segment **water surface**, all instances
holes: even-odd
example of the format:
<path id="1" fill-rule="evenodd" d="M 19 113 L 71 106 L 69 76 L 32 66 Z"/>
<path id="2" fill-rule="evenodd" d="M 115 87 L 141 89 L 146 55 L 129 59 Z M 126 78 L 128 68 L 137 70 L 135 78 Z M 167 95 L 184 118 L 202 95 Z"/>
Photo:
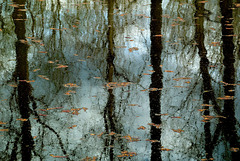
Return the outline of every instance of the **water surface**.
<path id="1" fill-rule="evenodd" d="M 13 0 L 0 0 L 0 85 L 0 134 L 1 140 L 0 149 L 1 153 L 0 160 L 7 161 L 55 161 L 59 160 L 74 161 L 79 160 L 92 161 L 96 160 L 103 161 L 127 160 L 138 161 L 201 161 L 214 160 L 221 161 L 236 160 L 240 159 L 239 128 L 240 115 L 239 76 L 239 23 L 240 3 L 234 0 L 223 1 L 217 0 L 210 1 L 177 0 L 105 0 L 101 1 L 87 0 Z"/>

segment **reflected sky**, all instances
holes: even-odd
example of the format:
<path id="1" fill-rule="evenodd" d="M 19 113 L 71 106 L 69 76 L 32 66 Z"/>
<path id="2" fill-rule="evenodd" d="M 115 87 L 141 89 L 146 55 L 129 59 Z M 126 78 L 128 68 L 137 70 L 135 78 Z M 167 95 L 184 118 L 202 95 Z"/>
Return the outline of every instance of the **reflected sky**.
<path id="1" fill-rule="evenodd" d="M 74 0 L 66 1 L 52 0 L 34 1 L 23 0 L 19 1 L 0 1 L 0 76 L 1 87 L 0 92 L 0 135 L 2 142 L 0 146 L 1 155 L 0 160 L 11 160 L 36 161 L 47 160 L 51 161 L 60 160 L 96 160 L 111 161 L 119 160 L 156 161 L 160 160 L 167 161 L 184 160 L 182 161 L 209 160 L 237 160 L 240 156 L 239 137 L 240 133 L 239 126 L 240 117 L 239 92 L 239 11 L 240 5 L 236 0 L 222 1 L 176 1 L 164 0 L 160 1 L 150 0 L 141 1 L 131 0 L 105 0 L 101 1 L 85 0 Z"/>

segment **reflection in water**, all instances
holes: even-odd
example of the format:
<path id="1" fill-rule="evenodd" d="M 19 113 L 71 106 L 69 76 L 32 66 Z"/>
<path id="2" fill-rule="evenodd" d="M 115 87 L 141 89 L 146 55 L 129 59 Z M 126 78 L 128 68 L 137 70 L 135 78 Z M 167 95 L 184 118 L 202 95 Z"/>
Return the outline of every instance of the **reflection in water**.
<path id="1" fill-rule="evenodd" d="M 224 100 L 224 106 L 222 114 L 225 117 L 220 119 L 220 121 L 216 127 L 216 130 L 211 137 L 210 120 L 204 120 L 205 122 L 204 128 L 205 134 L 205 144 L 206 158 L 210 161 L 213 157 L 213 151 L 220 136 L 220 131 L 222 130 L 225 140 L 231 145 L 226 147 L 226 154 L 228 154 L 230 149 L 238 147 L 238 138 L 235 127 L 236 123 L 234 108 L 234 99 L 231 98 L 234 97 L 235 84 L 235 71 L 234 64 L 235 60 L 233 50 L 234 50 L 233 37 L 233 30 L 228 28 L 232 23 L 232 12 L 230 9 L 233 3 L 229 1 L 220 2 L 220 5 L 223 18 L 221 19 L 222 29 L 223 51 L 224 58 L 223 63 L 225 68 L 223 73 L 224 91 L 224 95 L 232 99 Z M 196 7 L 197 11 L 195 17 L 196 15 L 196 38 L 198 45 L 200 60 L 200 68 L 203 80 L 203 87 L 204 91 L 203 96 L 203 104 L 207 104 L 204 108 L 204 116 L 210 116 L 210 110 L 208 105 L 212 103 L 214 106 L 216 114 L 221 115 L 220 109 L 216 102 L 211 84 L 211 77 L 208 70 L 209 66 L 209 61 L 207 58 L 207 52 L 205 48 L 204 41 L 204 17 L 203 19 L 204 11 L 204 4 L 200 3 L 196 3 Z M 236 160 L 239 156 L 239 152 L 231 152 L 232 156 L 225 155 L 225 160 Z"/>
<path id="2" fill-rule="evenodd" d="M 114 70 L 114 63 L 113 63 L 115 56 L 114 52 L 113 27 L 113 9 L 114 3 L 112 0 L 108 0 L 108 44 L 107 66 L 107 72 L 106 70 L 107 75 L 106 80 L 109 84 L 109 82 L 113 82 Z M 116 132 L 114 117 L 115 103 L 115 98 L 112 87 L 111 89 L 108 89 L 108 98 L 106 106 L 104 110 L 104 115 L 105 129 L 107 133 Z M 106 148 L 110 148 L 109 155 L 109 160 L 113 161 L 114 159 L 113 147 L 114 141 L 114 135 L 111 135 L 109 141 L 107 137 L 105 143 Z"/>
<path id="3" fill-rule="evenodd" d="M 162 70 L 160 66 L 161 61 L 162 45 L 161 33 L 162 25 L 162 5 L 161 1 L 158 1 L 152 0 L 151 9 L 151 22 L 150 26 L 151 32 L 151 54 L 150 52 L 151 60 L 151 64 L 153 68 L 154 72 L 151 76 L 151 80 L 150 89 L 155 89 L 157 90 L 152 90 L 149 92 L 150 106 L 150 115 L 152 122 L 153 123 L 157 125 L 158 126 L 151 126 L 151 140 L 157 140 L 151 143 L 152 145 L 151 160 L 153 161 L 158 160 L 162 160 L 161 155 L 161 130 L 159 126 L 161 125 L 161 101 L 160 103 L 161 95 L 161 89 L 163 86 L 162 79 L 163 75 L 162 74 Z"/>
<path id="4" fill-rule="evenodd" d="M 83 0 L 59 0 L 26 2 L 21 0 L 15 3 L 3 2 L 0 6 L 1 10 L 0 21 L 0 73 L 1 77 L 0 100 L 0 136 L 3 142 L 0 146 L 0 160 L 31 160 L 35 161 L 44 160 L 91 160 L 89 157 L 99 160 L 135 160 L 139 161 L 156 160 L 212 160 L 237 160 L 239 144 L 238 123 L 236 119 L 239 114 L 239 85 L 234 84 L 239 73 L 238 68 L 239 60 L 235 58 L 234 51 L 239 49 L 238 37 L 229 36 L 240 32 L 233 33 L 231 26 L 235 27 L 236 19 L 232 21 L 232 12 L 229 8 L 236 7 L 235 11 L 239 12 L 239 5 L 231 1 L 174 1 L 167 0 L 163 1 L 150 0 L 140 1 L 107 0 L 103 1 Z M 114 82 L 123 81 L 132 82 L 126 87 L 116 87 Z M 202 120 L 202 115 L 213 116 L 222 115 L 210 120 Z M 235 99 L 221 100 L 217 98 L 225 96 Z M 18 84 L 17 88 L 12 79 L 13 74 Z M 30 84 L 25 81 L 30 79 L 35 81 Z M 224 71 L 220 64 L 224 60 Z M 104 83 L 110 83 L 107 89 Z M 27 119 L 21 122 L 18 118 Z M 223 48 L 223 54 L 219 51 Z M 110 82 L 114 84 L 113 89 Z M 58 68 L 62 64 L 63 68 Z"/>
<path id="5" fill-rule="evenodd" d="M 210 97 L 213 95 L 213 91 L 211 85 L 211 79 L 208 68 L 209 66 L 209 61 L 207 57 L 207 51 L 205 47 L 204 40 L 204 16 L 203 18 L 204 12 L 204 3 L 200 3 L 197 1 L 195 2 L 196 8 L 195 18 L 196 17 L 197 17 L 195 21 L 196 23 L 196 28 L 195 35 L 198 49 L 198 53 L 200 58 L 200 70 L 202 75 L 203 83 L 203 104 L 207 105 L 205 106 L 204 107 L 204 114 L 205 116 L 209 116 L 210 115 L 209 106 L 211 98 L 215 99 L 213 98 L 215 97 Z M 210 122 L 208 121 L 206 121 L 204 126 L 205 140 L 205 150 L 206 158 L 208 159 L 213 158 L 212 155 L 213 147 L 211 139 Z"/>
<path id="6" fill-rule="evenodd" d="M 29 119 L 31 110 L 30 111 L 29 104 L 31 93 L 31 86 L 29 82 L 25 82 L 29 80 L 28 57 L 28 44 L 26 43 L 25 32 L 26 34 L 25 24 L 26 14 L 24 10 L 25 2 L 27 1 L 23 0 L 19 0 L 18 3 L 20 7 L 18 8 L 14 8 L 13 17 L 14 23 L 16 27 L 15 28 L 15 32 L 17 36 L 16 49 L 16 79 L 19 83 L 18 84 L 17 92 L 18 90 L 18 106 L 20 113 L 22 119 L 27 119 L 22 122 L 21 135 L 22 133 L 21 144 L 21 150 L 22 160 L 25 161 L 30 161 L 32 157 L 32 151 L 34 142 L 31 133 L 31 124 Z M 16 158 L 13 153 L 12 159 L 16 159 Z"/>
<path id="7" fill-rule="evenodd" d="M 229 149 L 231 150 L 230 154 L 227 154 L 225 159 L 234 161 L 239 160 L 240 156 L 240 154 L 239 150 L 235 151 L 234 148 L 239 148 L 239 136 L 238 138 L 236 127 L 235 108 L 234 104 L 235 104 L 234 98 L 235 94 L 235 69 L 234 65 L 235 61 L 234 51 L 233 36 L 233 29 L 229 29 L 229 24 L 230 26 L 233 22 L 232 5 L 233 5 L 232 0 L 228 0 L 230 1 L 221 1 L 220 3 L 221 11 L 223 18 L 221 19 L 222 29 L 223 52 L 224 57 L 223 62 L 225 68 L 224 69 L 223 77 L 224 87 L 224 94 L 226 98 L 226 96 L 231 99 L 224 100 L 223 115 L 226 118 L 221 120 L 222 122 L 222 127 L 224 138 L 228 143 L 229 145 L 226 146 L 226 149 L 229 153 Z"/>

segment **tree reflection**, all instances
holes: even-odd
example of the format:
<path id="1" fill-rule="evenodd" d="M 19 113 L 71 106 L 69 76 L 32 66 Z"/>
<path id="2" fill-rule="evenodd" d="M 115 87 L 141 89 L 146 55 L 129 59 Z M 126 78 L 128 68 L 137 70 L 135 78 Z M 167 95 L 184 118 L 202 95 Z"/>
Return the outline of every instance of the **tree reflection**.
<path id="1" fill-rule="evenodd" d="M 235 69 L 234 64 L 235 60 L 234 53 L 233 34 L 233 30 L 229 29 L 229 24 L 232 24 L 232 11 L 229 9 L 233 6 L 232 1 L 221 1 L 220 4 L 222 15 L 221 23 L 222 27 L 223 54 L 224 58 L 223 60 L 224 68 L 223 76 L 224 90 L 224 95 L 231 99 L 224 100 L 224 104 L 223 111 L 221 112 L 216 100 L 212 87 L 211 82 L 211 77 L 208 70 L 209 62 L 207 55 L 207 51 L 205 47 L 204 40 L 204 19 L 203 17 L 205 9 L 204 8 L 204 4 L 196 2 L 196 15 L 195 13 L 196 21 L 196 30 L 195 35 L 197 42 L 197 46 L 199 50 L 200 62 L 200 68 L 203 80 L 203 90 L 204 88 L 203 97 L 203 104 L 207 105 L 213 103 L 215 111 L 217 115 L 222 115 L 220 121 L 216 127 L 215 132 L 211 136 L 210 121 L 208 120 L 204 120 L 205 122 L 204 128 L 205 134 L 205 144 L 206 158 L 210 161 L 213 157 L 213 151 L 217 143 L 220 138 L 220 133 L 222 132 L 225 140 L 230 144 L 226 146 L 226 154 L 229 154 L 224 157 L 224 159 L 229 160 L 236 160 L 239 158 L 239 154 L 234 148 L 238 147 L 238 138 L 235 125 L 236 125 L 235 110 L 234 99 L 232 99 L 235 95 L 234 91 L 235 89 Z M 210 113 L 209 106 L 204 106 L 204 115 L 209 117 Z M 231 149 L 231 155 L 229 153 Z"/>
<path id="2" fill-rule="evenodd" d="M 108 33 L 108 49 L 107 62 L 106 81 L 109 82 L 113 82 L 114 70 L 114 63 L 113 63 L 115 56 L 114 49 L 113 30 L 113 9 L 114 3 L 112 0 L 108 0 L 108 28 L 109 26 Z M 115 98 L 112 87 L 109 89 L 108 90 L 108 98 L 106 106 L 104 110 L 104 115 L 105 129 L 107 133 L 114 132 L 116 132 L 114 117 L 115 103 Z M 107 137 L 106 139 L 105 144 L 106 147 L 104 148 L 110 148 L 109 155 L 109 160 L 114 160 L 113 146 L 114 142 L 114 135 L 110 136 L 110 140 L 109 141 Z"/>
<path id="3" fill-rule="evenodd" d="M 233 36 L 233 29 L 229 29 L 229 25 L 231 25 L 233 21 L 233 16 L 232 11 L 233 1 L 231 0 L 227 0 L 229 1 L 221 1 L 220 4 L 222 16 L 223 16 L 221 20 L 222 28 L 223 53 L 224 57 L 223 62 L 225 68 L 224 69 L 223 77 L 224 87 L 224 95 L 230 97 L 230 99 L 224 100 L 223 117 L 224 115 L 225 119 L 221 119 L 222 123 L 222 127 L 224 138 L 229 144 L 226 148 L 227 151 L 231 150 L 230 154 L 226 156 L 226 160 L 230 159 L 234 161 L 239 160 L 240 156 L 240 154 L 239 149 L 234 151 L 234 147 L 235 148 L 239 148 L 239 144 L 238 139 L 239 141 L 239 135 L 238 137 L 236 129 L 235 106 L 234 98 L 235 94 L 235 69 L 234 65 L 235 61 L 234 51 Z"/>
<path id="4" fill-rule="evenodd" d="M 15 79 L 18 83 L 17 90 L 17 102 L 21 117 L 20 120 L 21 122 L 22 120 L 21 133 L 15 140 L 14 144 L 14 148 L 11 155 L 11 160 L 17 160 L 17 149 L 20 139 L 21 147 L 21 152 L 22 160 L 25 161 L 32 160 L 33 156 L 32 157 L 33 152 L 36 156 L 36 151 L 35 151 L 33 138 L 31 132 L 31 120 L 30 116 L 32 115 L 36 118 L 38 123 L 42 125 L 45 128 L 53 132 L 56 136 L 59 141 L 59 144 L 64 154 L 66 155 L 66 152 L 63 146 L 63 143 L 58 133 L 52 128 L 43 122 L 39 117 L 39 116 L 35 110 L 37 108 L 37 104 L 34 97 L 32 95 L 32 87 L 29 81 L 29 72 L 28 57 L 28 53 L 29 45 L 26 39 L 26 10 L 25 8 L 26 0 L 14 1 L 18 7 L 15 7 L 12 16 L 15 26 L 15 33 L 17 37 L 17 40 L 15 44 L 16 48 L 16 71 L 14 75 Z M 30 107 L 30 103 L 32 103 L 32 110 Z M 21 136 L 21 138 L 18 137 Z"/>
<path id="5" fill-rule="evenodd" d="M 161 124 L 161 116 L 159 115 L 161 112 L 161 101 L 160 103 L 161 95 L 161 88 L 163 87 L 162 78 L 163 78 L 162 71 L 160 66 L 161 60 L 162 44 L 161 39 L 162 17 L 162 6 L 161 2 L 163 1 L 158 1 L 152 0 L 151 9 L 151 20 L 152 20 L 150 25 L 151 33 L 151 52 L 150 54 L 151 58 L 151 62 L 154 72 L 151 77 L 151 82 L 150 89 L 157 89 L 155 90 L 151 90 L 149 94 L 150 104 L 150 115 L 152 122 L 153 123 L 159 125 Z M 160 148 L 161 148 L 161 129 L 157 126 L 152 126 L 151 129 L 151 140 L 157 140 L 153 142 L 152 141 L 151 154 L 151 159 L 152 161 L 157 160 L 162 160 Z"/>
<path id="6" fill-rule="evenodd" d="M 204 16 L 203 18 L 204 12 L 204 3 L 199 3 L 197 0 L 195 3 L 196 7 L 196 11 L 195 15 L 196 19 L 196 26 L 195 37 L 197 42 L 198 52 L 200 59 L 200 69 L 203 81 L 203 104 L 208 105 L 210 104 L 211 98 L 215 100 L 214 95 L 211 83 L 211 77 L 209 73 L 208 66 L 209 68 L 209 61 L 207 57 L 207 51 L 205 47 L 204 40 Z M 206 158 L 209 159 L 214 157 L 212 157 L 213 147 L 211 137 L 210 126 L 210 122 L 206 121 L 204 126 L 205 138 L 205 144 Z M 204 113 L 205 117 L 210 115 L 209 106 L 204 106 Z"/>
<path id="7" fill-rule="evenodd" d="M 15 25 L 15 32 L 17 36 L 16 49 L 16 75 L 17 79 L 15 79 L 19 82 L 17 90 L 18 94 L 18 107 L 20 111 L 21 116 L 24 121 L 22 122 L 21 133 L 22 136 L 21 141 L 21 152 L 22 160 L 26 161 L 30 161 L 32 157 L 32 151 L 34 142 L 31 133 L 31 124 L 29 119 L 30 115 L 30 110 L 29 106 L 31 91 L 31 87 L 30 83 L 26 82 L 29 80 L 28 61 L 28 44 L 24 43 L 26 42 L 25 34 L 26 32 L 25 25 L 26 13 L 24 10 L 25 2 L 27 1 L 23 0 L 19 0 L 21 1 L 16 1 L 14 2 L 18 2 L 19 8 L 14 7 L 13 18 Z"/>

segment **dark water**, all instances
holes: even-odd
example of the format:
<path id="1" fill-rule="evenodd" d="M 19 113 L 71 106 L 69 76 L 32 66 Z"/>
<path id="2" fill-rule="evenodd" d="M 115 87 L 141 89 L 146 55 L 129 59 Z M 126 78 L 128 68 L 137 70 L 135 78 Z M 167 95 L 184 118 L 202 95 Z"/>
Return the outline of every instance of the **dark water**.
<path id="1" fill-rule="evenodd" d="M 183 0 L 179 1 L 173 0 L 105 0 L 101 1 L 85 0 L 16 0 L 12 1 L 0 0 L 0 84 L 0 136 L 1 140 L 0 149 L 0 161 L 56 161 L 60 160 L 73 161 L 116 161 L 120 160 L 145 161 L 201 161 L 214 160 L 221 161 L 240 160 L 239 128 L 240 115 L 239 70 L 239 61 L 240 3 L 236 0 L 216 0 L 208 1 Z"/>

